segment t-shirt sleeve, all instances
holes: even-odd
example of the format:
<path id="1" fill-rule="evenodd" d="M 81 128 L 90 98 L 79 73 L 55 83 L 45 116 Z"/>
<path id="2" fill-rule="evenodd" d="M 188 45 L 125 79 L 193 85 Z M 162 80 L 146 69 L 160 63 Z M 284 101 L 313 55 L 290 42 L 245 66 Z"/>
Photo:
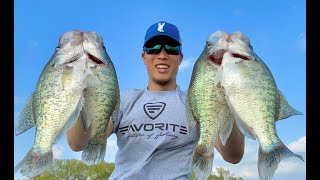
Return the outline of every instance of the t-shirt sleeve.
<path id="1" fill-rule="evenodd" d="M 122 92 L 120 92 L 120 102 L 118 107 L 115 111 L 112 116 L 113 126 L 114 124 L 112 133 L 117 133 L 118 129 L 118 128 L 125 113 L 133 106 L 134 102 L 135 101 L 140 97 L 143 92 L 143 90 L 135 89 L 129 89 L 131 90 L 126 90 Z"/>
<path id="2" fill-rule="evenodd" d="M 112 116 L 113 125 L 113 129 L 112 133 L 116 133 L 118 129 L 120 122 L 123 116 L 123 105 L 126 94 L 127 93 L 120 92 L 120 101 L 119 105 L 115 111 Z"/>

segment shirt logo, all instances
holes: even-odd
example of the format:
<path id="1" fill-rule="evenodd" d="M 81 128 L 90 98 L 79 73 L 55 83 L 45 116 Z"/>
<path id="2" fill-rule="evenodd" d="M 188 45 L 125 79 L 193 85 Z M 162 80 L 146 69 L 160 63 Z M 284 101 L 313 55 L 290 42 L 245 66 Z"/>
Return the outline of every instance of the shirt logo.
<path id="1" fill-rule="evenodd" d="M 165 24 L 166 23 L 158 23 L 158 28 L 156 29 L 160 32 L 164 32 L 163 28 Z"/>
<path id="2" fill-rule="evenodd" d="M 147 116 L 153 120 L 157 118 L 163 111 L 165 108 L 166 104 L 162 102 L 158 102 L 156 103 L 146 103 L 143 108 L 144 108 L 144 112 L 145 112 Z"/>

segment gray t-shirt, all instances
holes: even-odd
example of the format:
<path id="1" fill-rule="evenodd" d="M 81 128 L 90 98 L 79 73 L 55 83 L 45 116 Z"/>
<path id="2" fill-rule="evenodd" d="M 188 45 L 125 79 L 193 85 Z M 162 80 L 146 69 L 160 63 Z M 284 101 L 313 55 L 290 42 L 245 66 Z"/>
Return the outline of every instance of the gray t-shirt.
<path id="1" fill-rule="evenodd" d="M 188 133 L 185 106 L 185 99 L 186 93 L 182 91 L 178 86 L 175 90 L 167 91 L 150 91 L 146 89 L 134 90 L 129 90 L 121 94 L 121 101 L 119 109 L 113 118 L 114 124 L 114 128 L 113 132 L 116 134 L 117 138 L 118 151 L 115 160 L 115 168 L 109 179 L 111 180 L 115 179 L 119 180 L 125 179 L 154 180 L 189 179 L 189 175 L 191 171 L 190 163 L 193 151 L 196 145 L 198 138 L 195 127 Z"/>

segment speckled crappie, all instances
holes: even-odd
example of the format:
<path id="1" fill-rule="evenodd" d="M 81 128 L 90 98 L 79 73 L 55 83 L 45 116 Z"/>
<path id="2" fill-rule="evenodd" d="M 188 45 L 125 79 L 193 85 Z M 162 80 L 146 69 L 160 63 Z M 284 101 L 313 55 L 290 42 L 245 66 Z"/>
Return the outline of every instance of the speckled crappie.
<path id="1" fill-rule="evenodd" d="M 45 66 L 38 80 L 37 85 L 35 90 L 22 111 L 19 116 L 16 131 L 16 136 L 35 126 L 35 139 L 32 147 L 23 160 L 16 165 L 15 172 L 20 171 L 23 176 L 33 177 L 45 171 L 51 166 L 53 158 L 52 145 L 57 142 L 63 133 L 73 126 L 83 107 L 85 101 L 83 95 L 87 86 L 93 84 L 101 84 L 98 79 L 93 75 L 93 71 L 99 66 L 105 65 L 109 62 L 99 56 L 100 49 L 95 49 L 93 39 L 89 38 L 87 33 L 77 30 L 68 32 L 60 36 L 58 46 L 55 50 L 54 54 Z M 84 122 L 87 128 L 91 122 Z"/>
<path id="2" fill-rule="evenodd" d="M 86 121 L 92 122 L 92 129 L 89 141 L 82 153 L 82 160 L 88 164 L 92 164 L 102 162 L 105 156 L 107 139 L 106 138 L 105 133 L 110 117 L 115 110 L 118 106 L 120 100 L 119 89 L 118 83 L 117 76 L 114 66 L 110 58 L 104 48 L 103 41 L 102 37 L 95 33 L 87 33 L 87 37 L 92 42 L 84 42 L 84 46 L 90 46 L 94 45 L 94 48 L 89 49 L 96 49 L 96 57 L 98 57 L 105 60 L 106 64 L 97 64 L 95 68 L 92 70 L 93 76 L 99 80 L 100 84 L 93 84 L 88 86 L 84 94 L 85 104 L 82 113 L 83 114 L 82 118 L 87 119 Z"/>
<path id="3" fill-rule="evenodd" d="M 222 31 L 218 31 L 207 37 L 205 48 L 195 63 L 193 69 L 192 75 L 187 93 L 186 102 L 186 107 L 189 117 L 189 128 L 195 127 L 198 129 L 199 139 L 192 158 L 192 170 L 196 179 L 207 179 L 212 170 L 214 155 L 214 147 L 216 140 L 219 135 L 222 142 L 224 145 L 232 129 L 234 120 L 226 101 L 221 87 L 216 85 L 215 81 L 218 68 L 220 66 L 224 52 L 227 50 L 227 39 L 229 35 Z"/>
<path id="4" fill-rule="evenodd" d="M 284 119 L 294 115 L 301 115 L 301 113 L 290 106 L 282 94 L 278 89 L 274 78 L 268 67 L 254 51 L 252 46 L 248 37 L 238 31 L 231 34 L 228 39 L 228 50 L 224 53 L 222 63 L 219 69 L 217 78 L 224 90 L 229 107 L 235 118 L 237 125 L 244 134 L 253 139 L 258 139 L 259 143 L 258 169 L 260 178 L 264 180 L 271 179 L 281 160 L 288 157 L 297 157 L 303 160 L 300 155 L 295 154 L 286 147 L 277 135 L 276 126 L 276 121 L 280 119 Z"/>

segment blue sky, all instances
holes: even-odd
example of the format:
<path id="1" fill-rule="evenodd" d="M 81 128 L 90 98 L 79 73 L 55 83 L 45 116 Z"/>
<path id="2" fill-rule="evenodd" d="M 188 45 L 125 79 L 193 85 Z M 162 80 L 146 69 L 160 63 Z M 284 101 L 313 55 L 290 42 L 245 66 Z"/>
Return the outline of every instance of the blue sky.
<path id="1" fill-rule="evenodd" d="M 238 30 L 248 36 L 255 51 L 265 62 L 273 74 L 278 87 L 292 106 L 305 115 L 295 116 L 277 122 L 277 132 L 282 141 L 294 152 L 306 158 L 306 2 L 300 0 L 264 1 L 244 0 L 240 1 L 236 0 L 222 1 L 209 0 L 187 1 L 178 0 L 144 1 L 140 0 L 132 1 L 70 1 L 60 0 L 30 1 L 14 0 L 14 112 L 15 122 L 27 99 L 34 90 L 42 69 L 51 57 L 58 42 L 58 38 L 65 32 L 77 29 L 84 31 L 95 31 L 103 37 L 106 49 L 114 64 L 116 69 L 121 90 L 136 88 L 145 88 L 147 83 L 147 74 L 141 56 L 143 40 L 146 29 L 152 24 L 160 20 L 168 21 L 178 26 L 182 37 L 184 58 L 177 77 L 177 81 L 182 90 L 186 90 L 189 84 L 193 65 L 205 46 L 205 41 L 208 36 L 218 30 L 231 33 Z M 246 138 L 246 146 L 244 158 L 239 164 L 235 165 L 224 162 L 219 154 L 215 155 L 214 168 L 221 167 L 228 169 L 235 175 L 245 177 L 245 179 L 258 179 L 257 158 L 258 142 Z M 274 179 L 283 179 L 302 180 L 306 179 L 306 163 L 294 158 L 290 158 L 282 161 L 274 175 Z M 32 145 L 34 140 L 34 128 L 18 136 L 14 136 L 14 166 L 26 155 Z M 61 159 L 80 158 L 81 153 L 72 152 L 67 145 L 65 135 L 53 148 L 55 157 Z M 113 134 L 108 140 L 108 145 L 105 160 L 109 162 L 114 162 L 114 157 L 117 149 L 116 138 Z M 17 172 L 14 179 L 22 179 L 21 175 Z"/>

